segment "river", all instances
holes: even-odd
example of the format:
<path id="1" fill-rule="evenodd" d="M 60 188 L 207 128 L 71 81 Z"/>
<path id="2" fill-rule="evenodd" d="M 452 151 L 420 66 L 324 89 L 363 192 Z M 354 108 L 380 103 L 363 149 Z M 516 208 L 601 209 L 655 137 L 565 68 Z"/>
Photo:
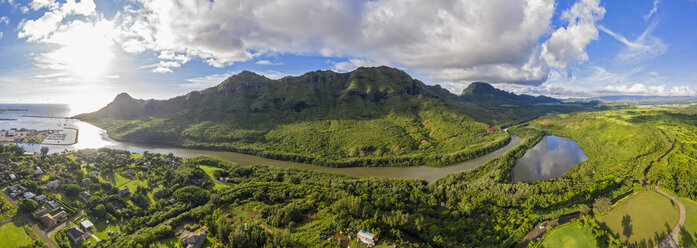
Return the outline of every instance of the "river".
<path id="1" fill-rule="evenodd" d="M 68 146 L 56 145 L 20 144 L 26 150 L 32 152 L 38 152 L 42 146 L 49 147 L 51 152 L 60 152 L 66 150 L 107 147 L 109 148 L 126 150 L 137 153 L 146 151 L 166 154 L 172 152 L 175 156 L 186 157 L 192 157 L 200 155 L 206 155 L 244 165 L 261 164 L 285 168 L 298 168 L 354 176 L 372 176 L 405 179 L 409 178 L 422 179 L 428 181 L 434 181 L 449 174 L 474 168 L 502 154 L 520 144 L 522 138 L 513 135 L 509 144 L 493 152 L 481 157 L 446 167 L 415 166 L 409 167 L 366 167 L 334 168 L 284 161 L 268 159 L 252 155 L 230 152 L 189 149 L 161 146 L 146 145 L 115 141 L 108 137 L 106 131 L 90 124 L 75 119 L 26 117 L 27 115 L 36 116 L 69 117 L 74 114 L 67 105 L 51 104 L 0 104 L 0 109 L 21 109 L 27 111 L 8 111 L 0 114 L 0 119 L 18 119 L 14 121 L 0 121 L 0 129 L 18 128 L 39 129 L 51 129 L 74 128 L 79 129 L 79 136 L 77 144 Z"/>

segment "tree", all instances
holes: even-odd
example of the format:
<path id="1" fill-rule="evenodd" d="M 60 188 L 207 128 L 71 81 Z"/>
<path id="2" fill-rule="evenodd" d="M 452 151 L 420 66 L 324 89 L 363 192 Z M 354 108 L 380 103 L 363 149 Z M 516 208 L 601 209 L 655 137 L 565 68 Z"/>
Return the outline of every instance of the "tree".
<path id="1" fill-rule="evenodd" d="M 81 190 L 80 186 L 79 186 L 75 184 L 68 184 L 64 186 L 64 189 L 67 195 L 71 197 L 75 197 L 79 194 Z"/>
<path id="2" fill-rule="evenodd" d="M 49 152 L 49 148 L 45 146 L 42 146 L 40 149 L 41 154 L 44 156 L 46 156 Z"/>
<path id="3" fill-rule="evenodd" d="M 610 199 L 605 197 L 601 197 L 596 199 L 594 204 L 593 207 L 593 213 L 597 215 L 598 214 L 600 214 L 609 211 L 611 207 L 611 203 Z"/>
<path id="4" fill-rule="evenodd" d="M 585 204 L 580 204 L 579 207 L 579 212 L 584 215 L 587 215 L 590 211 L 591 210 L 589 206 Z"/>
<path id="5" fill-rule="evenodd" d="M 181 188 L 177 190 L 173 193 L 173 197 L 176 201 L 190 204 L 195 205 L 201 205 L 206 203 L 209 199 L 209 192 L 201 188 L 193 186 L 187 186 Z"/>
<path id="6" fill-rule="evenodd" d="M 105 205 L 101 204 L 99 204 L 94 208 L 92 210 L 92 214 L 97 217 L 100 218 L 104 219 L 105 218 L 107 213 Z"/>
<path id="7" fill-rule="evenodd" d="M 19 202 L 19 208 L 27 212 L 31 212 L 35 211 L 38 207 L 39 205 L 35 200 L 31 199 L 24 199 Z"/>

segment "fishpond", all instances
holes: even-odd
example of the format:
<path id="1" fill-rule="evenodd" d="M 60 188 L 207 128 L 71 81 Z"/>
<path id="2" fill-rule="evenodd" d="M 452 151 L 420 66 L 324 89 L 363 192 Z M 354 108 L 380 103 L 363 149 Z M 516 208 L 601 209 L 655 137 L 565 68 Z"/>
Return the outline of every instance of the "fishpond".
<path id="1" fill-rule="evenodd" d="M 540 142 L 526 152 L 523 157 L 517 160 L 515 165 L 511 173 L 513 182 L 523 182 L 536 181 L 559 177 L 564 175 L 570 168 L 589 159 L 584 151 L 578 145 L 575 141 L 569 138 L 554 136 L 545 136 Z"/>

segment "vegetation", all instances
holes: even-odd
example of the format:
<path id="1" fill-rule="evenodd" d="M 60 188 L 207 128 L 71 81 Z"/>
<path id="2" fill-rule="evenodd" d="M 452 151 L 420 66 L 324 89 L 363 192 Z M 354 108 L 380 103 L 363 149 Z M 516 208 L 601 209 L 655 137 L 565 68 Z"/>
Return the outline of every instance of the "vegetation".
<path id="1" fill-rule="evenodd" d="M 111 137 L 120 140 L 232 151 L 255 154 L 269 158 L 315 164 L 333 167 L 364 166 L 407 166 L 420 165 L 443 166 L 474 158 L 490 152 L 508 143 L 509 137 L 497 127 L 489 128 L 494 123 L 508 123 L 526 120 L 555 108 L 564 108 L 569 105 L 550 98 L 523 96 L 506 93 L 506 104 L 514 103 L 537 112 L 519 116 L 509 113 L 499 122 L 483 123 L 467 116 L 476 114 L 478 110 L 468 106 L 473 102 L 484 103 L 486 99 L 496 99 L 500 96 L 477 91 L 459 98 L 438 87 L 427 86 L 401 71 L 385 67 L 361 68 L 349 73 L 337 73 L 329 71 L 311 72 L 301 76 L 272 80 L 250 72 L 244 72 L 227 79 L 218 86 L 164 101 L 152 100 L 136 100 L 122 93 L 111 104 L 96 112 L 76 117 L 106 129 Z M 485 121 L 490 118 L 476 118 Z"/>
<path id="2" fill-rule="evenodd" d="M 593 248 L 597 247 L 595 240 L 591 238 L 590 234 L 590 230 L 582 225 L 580 226 L 574 223 L 574 224 L 564 226 L 556 229 L 547 236 L 544 239 L 540 247 L 553 247 L 576 248 Z"/>
<path id="3" fill-rule="evenodd" d="M 7 200 L 5 199 L 4 195 L 0 197 L 0 222 L 3 222 L 11 220 L 17 213 L 17 209 Z"/>
<path id="4" fill-rule="evenodd" d="M 30 213 L 34 211 L 38 208 L 39 205 L 35 200 L 31 199 L 23 199 L 19 202 L 18 207 L 26 212 L 28 212 Z"/>
<path id="5" fill-rule="evenodd" d="M 598 217 L 599 221 L 606 225 L 613 234 L 624 242 L 633 246 L 652 247 L 662 240 L 673 228 L 677 223 L 679 215 L 676 205 L 668 198 L 652 190 L 639 193 L 616 204 L 611 211 L 604 215 Z"/>
<path id="6" fill-rule="evenodd" d="M 0 226 L 0 243 L 4 247 L 47 247 L 44 243 L 39 240 L 37 236 L 32 229 L 26 222 L 22 221 L 16 221 Z"/>
<path id="7" fill-rule="evenodd" d="M 697 247 L 697 203 L 691 200 L 685 199 L 681 199 L 681 201 L 684 205 L 686 212 L 686 219 L 683 228 L 680 233 L 680 244 L 684 247 Z"/>

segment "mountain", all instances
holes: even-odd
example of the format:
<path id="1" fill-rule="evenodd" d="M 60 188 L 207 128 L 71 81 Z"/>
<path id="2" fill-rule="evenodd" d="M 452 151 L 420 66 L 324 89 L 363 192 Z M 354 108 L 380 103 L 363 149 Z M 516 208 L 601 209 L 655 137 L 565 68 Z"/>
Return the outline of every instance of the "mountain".
<path id="1" fill-rule="evenodd" d="M 549 103 L 561 103 L 561 101 L 557 99 L 545 96 L 541 96 L 519 95 L 498 89 L 487 83 L 481 82 L 474 82 L 462 91 L 460 97 L 463 101 L 480 102 L 484 101 L 488 104 L 526 104 Z"/>
<path id="2" fill-rule="evenodd" d="M 217 86 L 166 100 L 137 100 L 124 93 L 117 96 L 110 104 L 95 112 L 74 117 L 106 129 L 110 137 L 118 140 L 244 152 L 271 158 L 296 161 L 337 167 L 348 166 L 403 166 L 424 164 L 435 165 L 446 165 L 465 160 L 490 152 L 506 144 L 509 139 L 508 134 L 487 130 L 488 125 L 470 118 L 462 109 L 452 107 L 447 101 L 459 101 L 455 95 L 447 95 L 438 87 L 428 86 L 397 69 L 386 67 L 359 68 L 349 73 L 338 73 L 331 71 L 317 71 L 298 76 L 273 80 L 248 71 L 230 77 Z"/>
<path id="3" fill-rule="evenodd" d="M 545 96 L 532 96 L 524 94 L 520 95 L 508 92 L 498 89 L 487 83 L 479 82 L 474 82 L 464 89 L 460 95 L 451 94 L 448 90 L 444 89 L 438 85 L 426 87 L 426 91 L 437 96 L 450 106 L 478 121 L 486 123 L 490 125 L 506 127 L 527 121 L 538 117 L 544 115 L 556 113 L 565 113 L 582 110 L 593 109 L 604 109 L 595 102 L 591 103 L 585 102 L 566 102 L 553 98 Z"/>

